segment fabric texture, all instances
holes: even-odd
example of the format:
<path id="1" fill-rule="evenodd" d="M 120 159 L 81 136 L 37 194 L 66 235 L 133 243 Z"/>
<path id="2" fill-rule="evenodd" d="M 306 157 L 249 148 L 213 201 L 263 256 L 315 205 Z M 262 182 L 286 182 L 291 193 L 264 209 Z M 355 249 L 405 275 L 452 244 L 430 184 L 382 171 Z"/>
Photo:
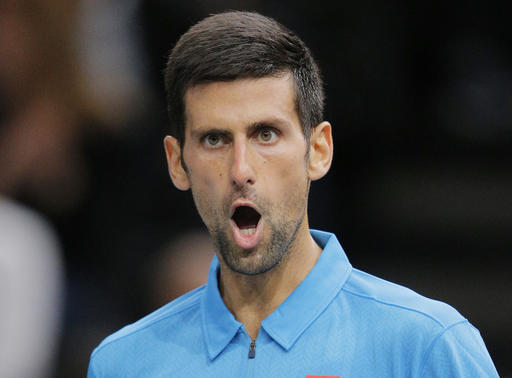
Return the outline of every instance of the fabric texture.
<path id="1" fill-rule="evenodd" d="M 315 266 L 303 281 L 278 308 L 263 321 L 254 347 L 254 358 L 249 358 L 251 340 L 241 323 L 237 321 L 224 304 L 220 295 L 217 282 L 219 263 L 215 256 L 212 262 L 207 284 L 184 295 L 135 323 L 124 328 L 105 339 L 93 352 L 88 371 L 88 378 L 99 377 L 297 377 L 316 376 L 351 377 L 497 377 L 498 375 L 478 330 L 449 305 L 423 297 L 409 289 L 386 281 L 352 268 L 340 244 L 333 234 L 311 229 L 311 234 L 323 251 Z"/>

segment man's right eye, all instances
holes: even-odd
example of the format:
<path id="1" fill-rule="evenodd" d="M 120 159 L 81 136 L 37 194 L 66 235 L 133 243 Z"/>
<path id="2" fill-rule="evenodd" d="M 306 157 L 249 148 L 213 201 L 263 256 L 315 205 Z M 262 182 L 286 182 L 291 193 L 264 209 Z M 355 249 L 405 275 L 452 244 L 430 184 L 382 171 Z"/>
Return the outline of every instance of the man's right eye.
<path id="1" fill-rule="evenodd" d="M 207 147 L 220 147 L 223 143 L 223 139 L 221 135 L 217 134 L 209 134 L 204 137 L 204 142 Z"/>

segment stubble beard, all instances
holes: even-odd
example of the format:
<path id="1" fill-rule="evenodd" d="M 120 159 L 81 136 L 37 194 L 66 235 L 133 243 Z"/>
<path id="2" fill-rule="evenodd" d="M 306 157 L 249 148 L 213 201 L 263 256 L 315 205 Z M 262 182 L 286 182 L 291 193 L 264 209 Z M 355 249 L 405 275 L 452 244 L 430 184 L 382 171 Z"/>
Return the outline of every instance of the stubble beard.
<path id="1" fill-rule="evenodd" d="M 215 246 L 220 253 L 225 263 L 232 271 L 246 275 L 258 275 L 267 272 L 279 264 L 290 248 L 302 223 L 303 217 L 301 217 L 295 222 L 290 222 L 283 224 L 266 224 L 270 229 L 270 239 L 267 245 L 261 245 L 251 249 L 243 249 L 230 240 L 226 231 L 221 228 L 213 228 L 210 232 L 212 238 Z M 250 259 L 251 255 L 256 254 L 258 248 L 264 248 L 259 259 Z"/>
<path id="2" fill-rule="evenodd" d="M 205 210 L 208 214 L 200 214 L 204 221 L 209 218 L 211 222 L 205 222 L 215 247 L 222 259 L 230 270 L 245 275 L 256 275 L 264 273 L 277 266 L 283 259 L 292 245 L 303 222 L 306 210 L 306 205 L 309 189 L 309 180 L 304 187 L 299 189 L 289 196 L 285 204 L 274 206 L 269 202 L 258 197 L 248 195 L 243 189 L 238 197 L 251 198 L 262 212 L 261 216 L 266 218 L 264 220 L 265 234 L 270 237 L 263 237 L 255 248 L 245 249 L 237 245 L 235 241 L 229 235 L 231 229 L 228 221 L 226 225 L 226 216 L 232 200 L 226 201 L 223 211 L 214 210 L 213 206 L 203 202 L 201 198 L 194 196 L 197 208 Z M 286 219 L 286 215 L 295 215 L 290 219 Z"/>

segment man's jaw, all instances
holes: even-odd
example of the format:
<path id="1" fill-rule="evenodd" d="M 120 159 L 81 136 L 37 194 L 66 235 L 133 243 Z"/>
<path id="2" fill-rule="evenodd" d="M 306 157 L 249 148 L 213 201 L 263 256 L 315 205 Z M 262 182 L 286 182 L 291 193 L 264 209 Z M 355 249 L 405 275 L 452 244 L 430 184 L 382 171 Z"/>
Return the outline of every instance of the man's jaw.
<path id="1" fill-rule="evenodd" d="M 262 236 L 263 226 L 263 220 L 261 215 L 256 206 L 250 201 L 239 199 L 232 204 L 230 223 L 232 232 L 234 239 L 238 246 L 244 249 L 250 249 L 255 248 Z"/>

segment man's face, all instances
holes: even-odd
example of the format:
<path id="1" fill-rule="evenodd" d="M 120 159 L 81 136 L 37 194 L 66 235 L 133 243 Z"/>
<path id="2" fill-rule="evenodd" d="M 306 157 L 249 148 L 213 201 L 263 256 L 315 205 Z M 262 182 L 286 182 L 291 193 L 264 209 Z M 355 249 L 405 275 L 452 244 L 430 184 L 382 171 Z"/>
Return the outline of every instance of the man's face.
<path id="1" fill-rule="evenodd" d="M 289 75 L 277 78 L 239 79 L 229 82 L 216 82 L 198 85 L 189 89 L 185 94 L 186 114 L 185 141 L 182 156 L 187 168 L 187 175 L 197 209 L 208 229 L 220 255 L 229 268 L 240 273 L 252 275 L 267 271 L 279 263 L 288 250 L 305 218 L 309 185 L 307 158 L 307 146 L 295 108 L 293 80 Z"/>

